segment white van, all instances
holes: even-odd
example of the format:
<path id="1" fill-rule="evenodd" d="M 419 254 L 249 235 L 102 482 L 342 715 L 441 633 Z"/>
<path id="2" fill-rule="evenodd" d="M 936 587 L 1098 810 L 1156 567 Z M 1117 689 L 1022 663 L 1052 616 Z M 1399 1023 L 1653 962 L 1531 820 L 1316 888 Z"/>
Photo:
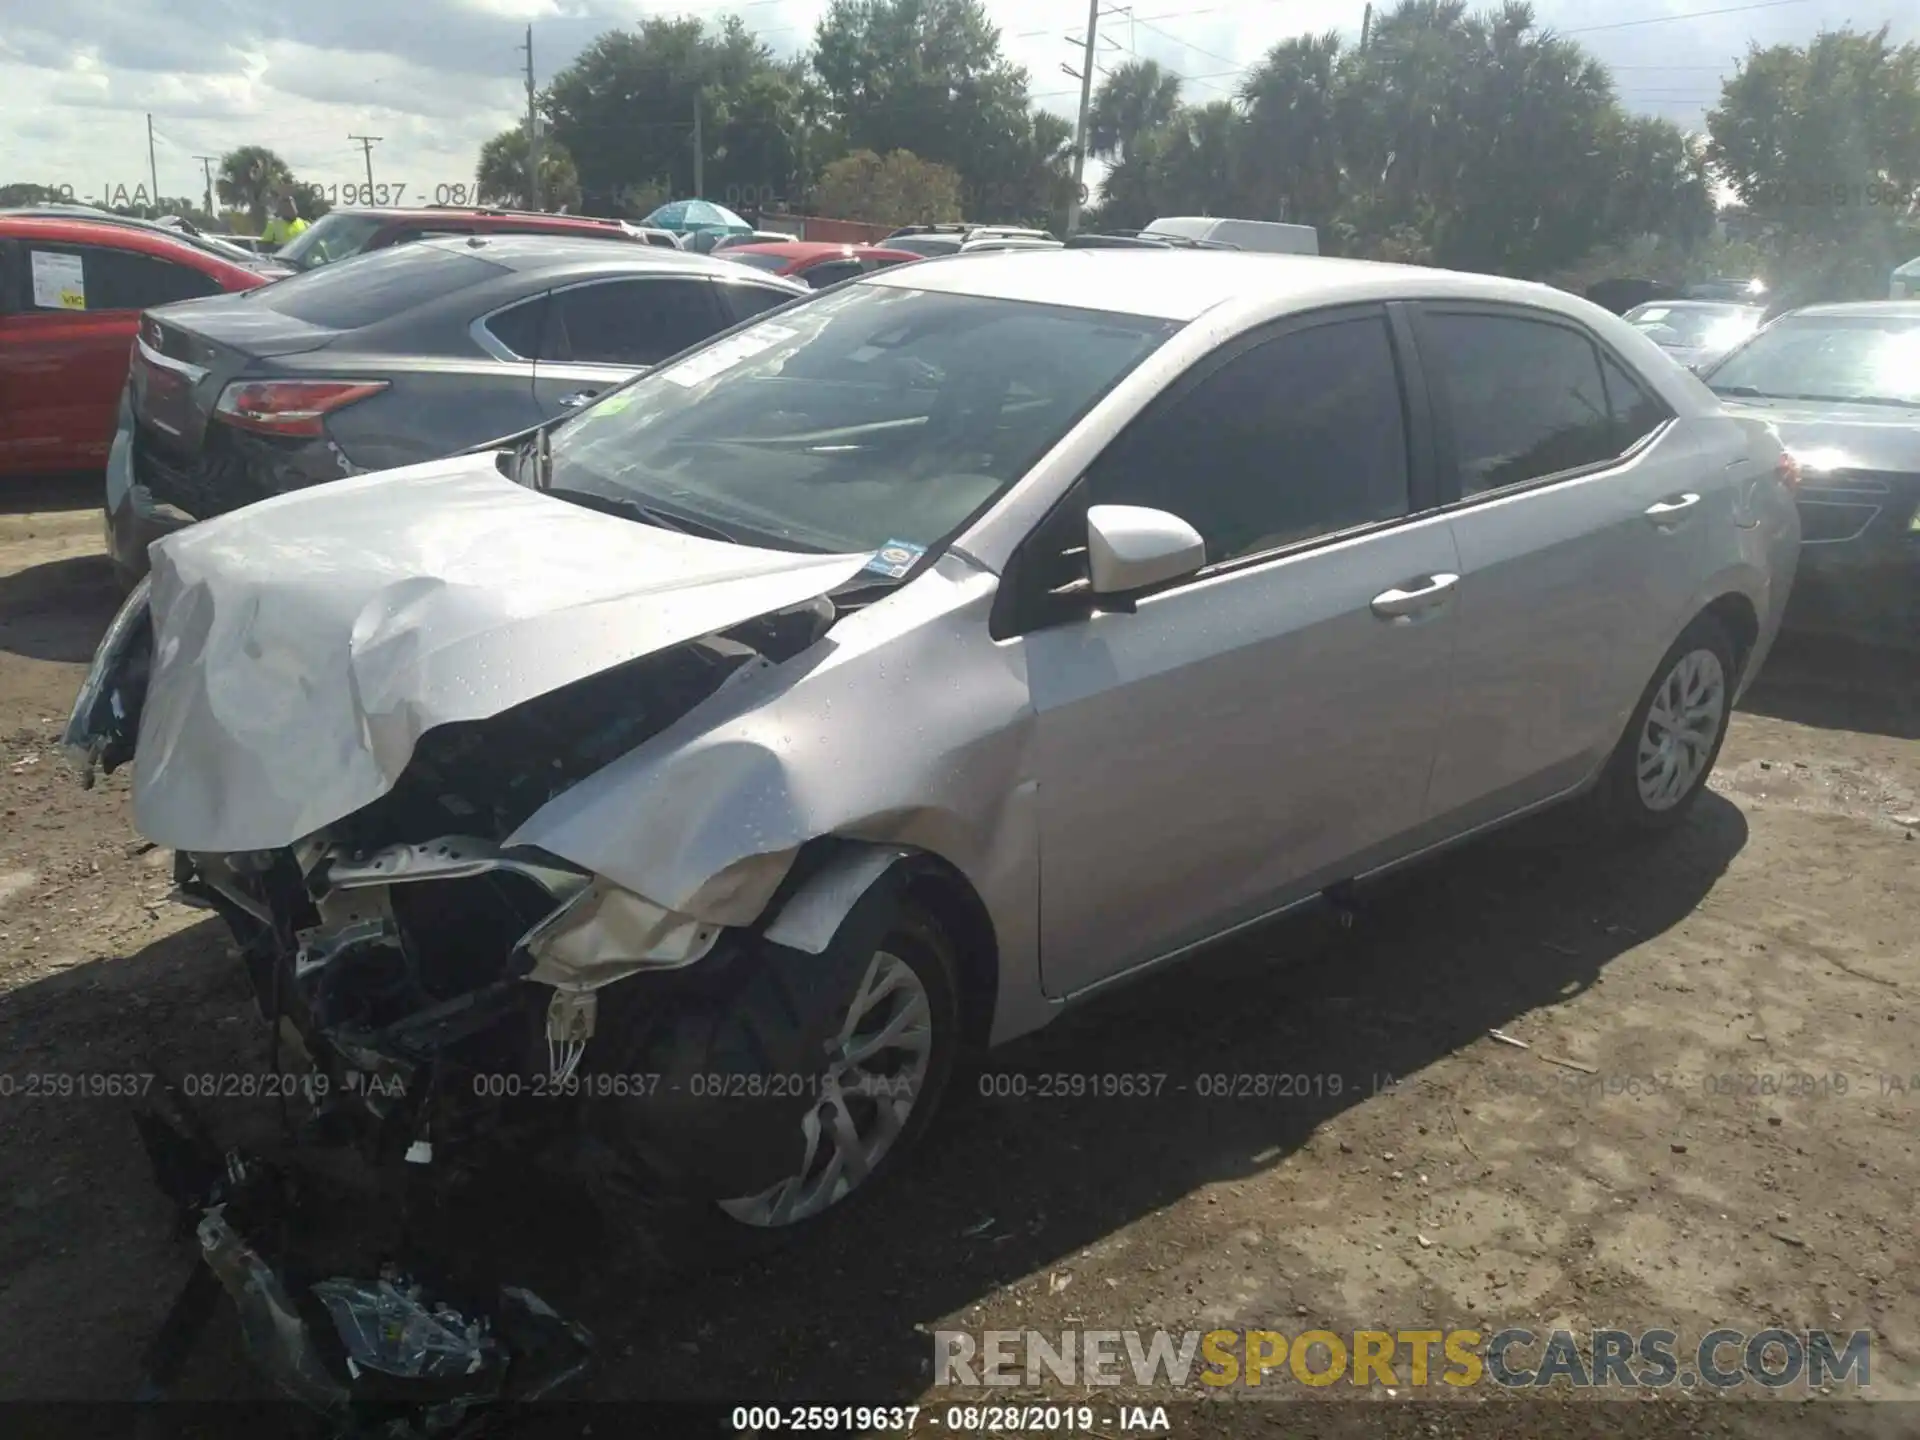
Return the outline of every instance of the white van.
<path id="1" fill-rule="evenodd" d="M 1155 220 L 1140 233 L 1147 236 L 1158 235 L 1194 241 L 1229 245 L 1245 251 L 1315 255 L 1319 254 L 1316 228 L 1311 226 L 1241 219 L 1209 217 L 1164 217 Z"/>

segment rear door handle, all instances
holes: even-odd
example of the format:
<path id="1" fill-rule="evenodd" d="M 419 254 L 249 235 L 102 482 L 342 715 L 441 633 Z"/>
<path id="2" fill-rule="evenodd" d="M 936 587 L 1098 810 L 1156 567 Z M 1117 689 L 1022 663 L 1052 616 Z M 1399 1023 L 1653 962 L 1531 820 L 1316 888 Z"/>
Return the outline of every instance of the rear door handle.
<path id="1" fill-rule="evenodd" d="M 1389 620 L 1407 618 L 1443 604 L 1460 578 L 1457 574 L 1440 574 L 1429 576 L 1383 592 L 1372 599 L 1371 608 L 1376 617 Z"/>
<path id="2" fill-rule="evenodd" d="M 1660 528 L 1669 528 L 1677 524 L 1702 499 L 1698 493 L 1686 493 L 1669 496 L 1647 508 L 1644 514 L 1649 521 Z"/>

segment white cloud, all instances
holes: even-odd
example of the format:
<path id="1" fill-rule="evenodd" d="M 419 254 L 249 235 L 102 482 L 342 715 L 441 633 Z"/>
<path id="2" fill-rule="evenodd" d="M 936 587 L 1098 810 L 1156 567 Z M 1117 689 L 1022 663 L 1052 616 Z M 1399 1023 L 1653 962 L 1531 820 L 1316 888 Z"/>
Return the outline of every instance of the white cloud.
<path id="1" fill-rule="evenodd" d="M 65 182 L 82 196 L 148 179 L 147 115 L 153 116 L 155 161 L 164 193 L 200 193 L 204 174 L 196 157 L 258 142 L 277 149 L 304 179 L 333 185 L 364 179 L 364 159 L 349 134 L 380 135 L 373 157 L 376 180 L 407 183 L 410 198 L 431 198 L 439 186 L 470 181 L 479 145 L 522 114 L 519 43 L 533 24 L 537 78 L 543 83 L 601 31 L 659 11 L 639 0 L 329 0 L 325 5 L 267 5 L 245 0 L 0 0 L 0 149 L 9 181 Z M 1824 26 L 1897 20 L 1895 38 L 1913 38 L 1917 25 L 1909 3 L 1879 0 L 1885 13 L 1859 14 L 1849 0 L 1810 0 L 1653 25 L 1621 23 L 1722 7 L 1726 0 L 1541 0 L 1542 19 L 1577 38 L 1610 66 L 1627 105 L 1697 126 L 1747 43 L 1803 42 Z M 1332 29 L 1357 36 L 1362 0 L 1134 0 L 1133 11 L 1105 18 L 1099 62 L 1105 69 L 1136 53 L 1186 76 L 1191 101 L 1228 98 L 1267 47 L 1294 34 Z M 1079 86 L 1060 66 L 1078 66 L 1085 0 L 986 0 L 1009 56 L 1028 69 L 1037 103 L 1071 119 Z M 780 54 L 804 48 L 828 0 L 698 0 L 682 10 L 710 17 L 736 12 Z"/>

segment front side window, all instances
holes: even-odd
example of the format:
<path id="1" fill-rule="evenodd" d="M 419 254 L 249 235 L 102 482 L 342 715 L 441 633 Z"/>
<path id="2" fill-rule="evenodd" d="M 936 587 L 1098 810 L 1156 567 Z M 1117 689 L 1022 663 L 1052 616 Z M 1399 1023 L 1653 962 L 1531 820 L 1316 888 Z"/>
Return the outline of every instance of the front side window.
<path id="1" fill-rule="evenodd" d="M 1718 393 L 1732 397 L 1775 398 L 1904 406 L 1920 406 L 1920 320 L 1900 315 L 1872 316 L 1790 315 L 1777 320 L 1708 374 L 1707 383 Z"/>
<path id="2" fill-rule="evenodd" d="M 651 278 L 588 284 L 553 294 L 553 319 L 541 359 L 627 366 L 651 366 L 713 335 L 731 321 L 721 315 L 711 283 L 705 279 Z"/>
<path id="3" fill-rule="evenodd" d="M 1424 321 L 1430 367 L 1450 405 L 1462 496 L 1471 495 L 1606 461 L 1618 455 L 1613 417 L 1594 344 L 1577 330 L 1543 321 L 1485 314 L 1429 313 Z"/>
<path id="4" fill-rule="evenodd" d="M 1102 396 L 1178 328 L 1177 322 L 891 286 L 853 286 L 804 302 L 704 348 L 618 391 L 618 406 L 592 407 L 552 432 L 552 486 L 651 506 L 704 521 L 751 542 L 782 548 L 848 553 L 876 550 L 891 540 L 931 548 L 1026 473 Z"/>
<path id="5" fill-rule="evenodd" d="M 1407 441 L 1397 369 L 1385 318 L 1376 316 L 1324 324 L 1264 341 L 1246 350 L 1125 432 L 1095 464 L 1088 476 L 1087 503 L 1141 505 L 1173 512 L 1194 526 L 1204 538 L 1208 563 L 1225 561 L 1406 514 L 1410 505 Z"/>

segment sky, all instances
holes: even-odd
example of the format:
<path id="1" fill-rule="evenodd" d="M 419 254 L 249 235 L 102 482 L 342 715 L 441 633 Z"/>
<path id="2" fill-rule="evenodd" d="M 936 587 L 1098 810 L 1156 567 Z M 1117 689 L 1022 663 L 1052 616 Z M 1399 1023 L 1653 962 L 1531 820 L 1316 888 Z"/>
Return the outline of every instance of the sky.
<path id="1" fill-rule="evenodd" d="M 75 199 L 114 202 L 150 184 L 150 158 L 163 195 L 202 195 L 205 157 L 254 142 L 278 150 L 301 180 L 327 187 L 365 183 L 369 156 L 353 136 L 377 136 L 370 155 L 375 184 L 407 188 L 379 199 L 466 201 L 480 144 L 525 115 L 523 37 L 532 24 L 536 82 L 543 85 L 597 34 L 649 14 L 738 15 L 780 55 L 803 50 L 830 0 L 691 0 L 685 5 L 644 6 L 633 0 L 326 0 L 313 5 L 226 0 L 0 0 L 0 180 L 70 186 Z M 1903 0 L 1538 0 L 1536 11 L 1547 26 L 1578 39 L 1612 69 L 1623 104 L 1697 129 L 1747 44 L 1802 43 L 1823 28 L 1893 26 L 1896 40 L 1920 38 L 1920 7 Z M 1134 0 L 1130 10 L 1104 0 L 1098 68 L 1138 55 L 1183 75 L 1189 101 L 1229 98 L 1245 69 L 1281 38 L 1333 29 L 1357 38 L 1364 8 L 1360 0 Z M 1027 68 L 1036 103 L 1073 118 L 1079 85 L 1061 66 L 1078 66 L 1088 0 L 985 0 L 1009 57 Z"/>

